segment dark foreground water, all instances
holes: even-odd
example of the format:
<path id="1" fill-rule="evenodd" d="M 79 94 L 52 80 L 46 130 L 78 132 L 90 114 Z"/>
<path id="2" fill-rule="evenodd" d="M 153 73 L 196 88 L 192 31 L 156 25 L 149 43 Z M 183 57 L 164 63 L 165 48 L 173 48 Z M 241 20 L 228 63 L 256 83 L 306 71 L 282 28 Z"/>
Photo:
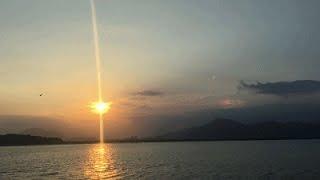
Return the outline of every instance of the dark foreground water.
<path id="1" fill-rule="evenodd" d="M 198 142 L 156 143 L 138 143 L 94 145 L 72 145 L 38 146 L 0 147 L 0 179 L 106 179 L 208 179 L 295 179 L 299 180 L 308 179 L 320 179 L 320 140 L 291 140 L 289 141 L 244 141 Z"/>

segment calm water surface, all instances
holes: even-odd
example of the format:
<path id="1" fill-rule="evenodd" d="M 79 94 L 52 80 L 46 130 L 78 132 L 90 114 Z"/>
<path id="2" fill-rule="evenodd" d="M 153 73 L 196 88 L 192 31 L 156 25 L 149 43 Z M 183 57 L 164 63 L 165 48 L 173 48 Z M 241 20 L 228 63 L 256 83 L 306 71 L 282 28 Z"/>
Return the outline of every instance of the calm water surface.
<path id="1" fill-rule="evenodd" d="M 159 143 L 144 143 L 77 145 L 33 146 L 5 147 L 0 147 L 0 179 L 118 179 L 233 179 L 320 179 L 320 140 L 292 140 L 288 141 L 243 141 L 197 142 Z"/>

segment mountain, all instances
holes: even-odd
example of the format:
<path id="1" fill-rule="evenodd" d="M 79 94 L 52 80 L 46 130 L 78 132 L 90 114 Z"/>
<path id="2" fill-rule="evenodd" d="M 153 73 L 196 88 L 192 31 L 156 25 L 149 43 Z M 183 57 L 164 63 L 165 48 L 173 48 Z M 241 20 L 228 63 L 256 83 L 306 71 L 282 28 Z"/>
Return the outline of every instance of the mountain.
<path id="1" fill-rule="evenodd" d="M 167 140 L 256 140 L 279 139 L 301 139 L 320 138 L 320 124 L 316 124 L 297 122 L 289 122 L 285 123 L 277 122 L 266 122 L 251 124 L 244 124 L 233 120 L 227 119 L 217 119 L 204 125 L 196 127 L 185 129 L 178 131 L 169 133 L 156 137 L 156 139 Z"/>
<path id="2" fill-rule="evenodd" d="M 0 135 L 0 146 L 4 146 L 19 145 L 37 145 L 54 144 L 60 144 L 65 143 L 59 138 L 44 137 L 36 136 L 25 135 L 13 134 L 8 134 L 4 135 Z"/>

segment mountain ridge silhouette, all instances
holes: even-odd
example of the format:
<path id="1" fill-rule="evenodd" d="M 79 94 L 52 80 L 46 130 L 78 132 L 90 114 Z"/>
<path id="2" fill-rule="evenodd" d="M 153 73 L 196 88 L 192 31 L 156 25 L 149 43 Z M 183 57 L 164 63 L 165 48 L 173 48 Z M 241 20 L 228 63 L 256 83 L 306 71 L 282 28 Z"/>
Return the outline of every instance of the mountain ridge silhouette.
<path id="1" fill-rule="evenodd" d="M 206 124 L 200 126 L 188 128 L 169 133 L 162 135 L 156 137 L 156 139 L 177 140 L 252 140 L 293 139 L 307 139 L 320 138 L 320 124 L 299 122 L 285 122 L 269 121 L 257 123 L 253 123 L 247 124 L 235 121 L 230 119 L 218 118 Z"/>

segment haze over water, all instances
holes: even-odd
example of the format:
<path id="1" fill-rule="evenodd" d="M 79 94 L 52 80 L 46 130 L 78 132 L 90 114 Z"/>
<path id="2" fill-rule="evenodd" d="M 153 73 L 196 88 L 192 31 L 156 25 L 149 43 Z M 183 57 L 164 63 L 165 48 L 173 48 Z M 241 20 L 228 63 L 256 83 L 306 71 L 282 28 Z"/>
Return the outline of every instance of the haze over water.
<path id="1" fill-rule="evenodd" d="M 94 144 L 90 145 L 75 145 L 12 147 L 6 147 L 0 148 L 0 179 L 22 179 L 26 178 L 37 179 L 148 179 L 213 179 L 222 180 L 227 179 L 234 180 L 259 179 L 263 180 L 268 179 L 284 179 L 303 180 L 315 179 L 320 176 L 320 170 L 318 162 L 320 162 L 320 140 L 290 140 L 288 141 L 238 141 L 204 142 L 155 143 Z"/>

